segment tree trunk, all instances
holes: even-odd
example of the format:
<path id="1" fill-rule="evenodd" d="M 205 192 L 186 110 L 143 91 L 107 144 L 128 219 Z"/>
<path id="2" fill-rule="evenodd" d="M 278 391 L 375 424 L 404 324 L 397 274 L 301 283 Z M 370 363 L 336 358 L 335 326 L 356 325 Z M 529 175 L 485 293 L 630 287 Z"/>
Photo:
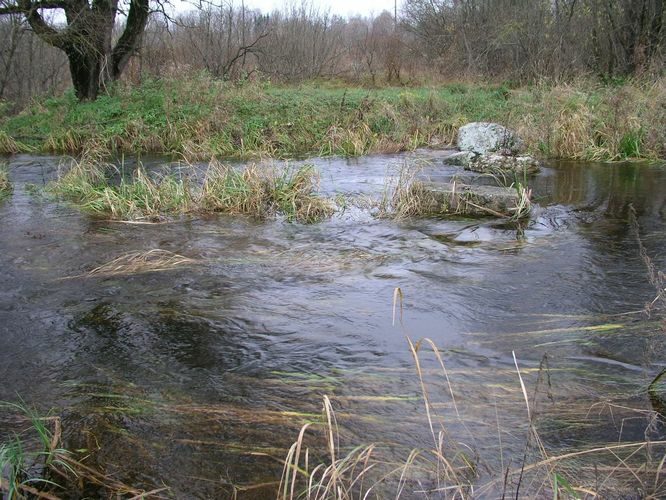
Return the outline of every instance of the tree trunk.
<path id="1" fill-rule="evenodd" d="M 66 52 L 68 57 L 71 76 L 76 96 L 81 101 L 94 101 L 98 96 L 100 88 L 101 70 L 101 57 L 94 54 L 82 54 L 75 50 L 70 50 Z"/>

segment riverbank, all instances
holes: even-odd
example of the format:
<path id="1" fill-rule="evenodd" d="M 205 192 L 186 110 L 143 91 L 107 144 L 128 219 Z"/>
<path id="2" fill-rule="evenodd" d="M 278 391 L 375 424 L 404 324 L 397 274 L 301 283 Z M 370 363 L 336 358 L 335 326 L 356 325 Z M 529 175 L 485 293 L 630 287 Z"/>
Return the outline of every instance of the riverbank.
<path id="1" fill-rule="evenodd" d="M 496 121 L 516 129 L 526 140 L 530 152 L 545 157 L 606 161 L 630 159 L 656 159 L 666 157 L 666 80 L 634 82 L 611 86 L 585 81 L 570 85 L 542 85 L 515 89 L 500 85 L 460 83 L 414 88 L 339 88 L 329 84 L 307 84 L 296 88 L 254 83 L 234 85 L 199 76 L 185 79 L 148 80 L 140 86 L 121 85 L 92 103 L 78 103 L 71 92 L 33 104 L 18 115 L 0 119 L 0 153 L 45 152 L 76 154 L 92 148 L 118 153 L 157 153 L 177 155 L 189 160 L 220 157 L 249 159 L 259 157 L 291 158 L 308 155 L 329 156 L 335 155 L 350 156 L 411 150 L 420 147 L 444 147 L 453 144 L 458 128 L 471 121 Z"/>

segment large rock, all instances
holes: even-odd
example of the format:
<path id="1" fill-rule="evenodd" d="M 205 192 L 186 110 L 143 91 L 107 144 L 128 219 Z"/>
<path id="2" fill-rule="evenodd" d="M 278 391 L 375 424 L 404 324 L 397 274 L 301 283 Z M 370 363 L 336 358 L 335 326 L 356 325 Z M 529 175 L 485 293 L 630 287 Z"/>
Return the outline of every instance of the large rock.
<path id="1" fill-rule="evenodd" d="M 513 154 L 518 154 L 523 150 L 524 145 L 514 132 L 501 125 L 495 123 L 477 122 L 473 122 L 460 127 L 458 132 L 457 143 L 458 148 L 462 151 L 470 151 L 479 154 L 486 154 L 492 152 L 504 151 Z"/>
<path id="2" fill-rule="evenodd" d="M 456 214 L 478 216 L 516 217 L 520 218 L 529 216 L 531 205 L 529 199 L 529 191 L 520 192 L 514 188 L 487 186 L 474 186 L 453 182 L 455 183 L 418 183 L 418 196 L 421 201 L 421 212 L 425 214 Z"/>

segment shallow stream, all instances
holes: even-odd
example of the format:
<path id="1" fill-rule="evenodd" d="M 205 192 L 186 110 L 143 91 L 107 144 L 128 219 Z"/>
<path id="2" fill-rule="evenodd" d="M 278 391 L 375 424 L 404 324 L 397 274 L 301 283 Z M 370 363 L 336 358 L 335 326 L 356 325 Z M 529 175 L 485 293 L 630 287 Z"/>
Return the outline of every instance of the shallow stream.
<path id="1" fill-rule="evenodd" d="M 649 315 L 643 310 L 657 295 L 631 222 L 630 205 L 635 208 L 641 243 L 656 269 L 666 270 L 666 169 L 663 165 L 552 163 L 530 182 L 537 201 L 531 221 L 519 227 L 491 219 L 420 219 L 397 221 L 374 218 L 368 211 L 351 206 L 325 223 L 310 225 L 219 216 L 156 224 L 131 224 L 93 219 L 68 204 L 56 202 L 37 191 L 56 175 L 61 158 L 19 155 L 6 159 L 15 193 L 0 204 L 0 400 L 15 401 L 19 395 L 29 404 L 62 415 L 67 448 L 89 450 L 88 462 L 130 485 L 149 490 L 165 485 L 174 497 L 226 497 L 235 490 L 249 498 L 274 495 L 283 459 L 304 423 L 321 421 L 322 397 L 328 395 L 336 412 L 342 450 L 373 442 L 381 443 L 384 456 L 403 463 L 412 448 L 433 447 L 418 376 L 407 339 L 431 338 L 441 350 L 455 398 L 455 408 L 436 357 L 422 343 L 421 362 L 433 408 L 454 441 L 465 446 L 479 463 L 478 485 L 523 459 L 528 416 L 512 352 L 516 358 L 533 405 L 532 417 L 547 450 L 554 454 L 625 440 L 664 439 L 664 429 L 654 425 L 646 385 L 666 365 L 665 324 L 657 303 Z M 315 159 L 324 192 L 380 197 L 386 177 L 406 162 L 426 162 L 426 175 L 441 180 L 456 174 L 456 168 L 441 165 L 442 151 L 348 159 Z M 129 252 L 146 252 L 157 248 L 192 259 L 173 268 L 152 272 L 87 273 Z M 403 291 L 402 322 L 393 310 L 394 289 Z M 411 498 L 422 485 L 409 485 L 402 498 Z"/>

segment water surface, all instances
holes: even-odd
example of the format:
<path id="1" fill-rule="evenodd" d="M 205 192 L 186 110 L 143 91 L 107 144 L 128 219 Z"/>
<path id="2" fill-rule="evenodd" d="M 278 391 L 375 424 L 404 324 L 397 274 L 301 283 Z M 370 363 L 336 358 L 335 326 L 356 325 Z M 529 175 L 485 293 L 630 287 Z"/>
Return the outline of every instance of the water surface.
<path id="1" fill-rule="evenodd" d="M 149 490 L 166 483 L 174 497 L 225 497 L 237 486 L 268 484 L 245 492 L 246 497 L 271 496 L 282 469 L 281 460 L 304 422 L 320 421 L 322 396 L 329 395 L 337 412 L 343 448 L 378 441 L 397 462 L 406 458 L 411 448 L 432 446 L 420 386 L 406 338 L 430 338 L 441 348 L 463 423 L 447 417 L 455 412 L 436 358 L 424 349 L 422 362 L 433 404 L 453 437 L 477 451 L 480 468 L 479 484 L 523 456 L 528 418 L 512 355 L 516 354 L 528 387 L 541 436 L 552 453 L 624 440 L 643 439 L 652 417 L 645 387 L 664 364 L 664 322 L 657 307 L 648 314 L 643 309 L 657 296 L 631 224 L 630 205 L 636 211 L 640 238 L 656 269 L 666 269 L 666 168 L 660 165 L 552 163 L 530 182 L 537 202 L 531 222 L 518 226 L 491 219 L 418 219 L 398 221 L 374 218 L 369 211 L 352 206 L 323 224 L 307 225 L 224 216 L 206 217 L 159 224 L 128 224 L 92 218 L 34 191 L 55 177 L 61 158 L 19 155 L 7 159 L 15 193 L 0 204 L 0 401 L 21 398 L 44 411 L 50 408 L 63 415 L 68 447 L 90 449 L 90 462 L 129 484 Z M 442 164 L 440 151 L 406 155 L 372 156 L 354 160 L 315 159 L 325 193 L 380 197 L 386 179 L 405 163 L 425 162 L 425 175 L 441 181 L 462 173 Z M 167 271 L 87 277 L 85 273 L 130 251 L 166 250 L 193 259 L 191 263 Z M 393 294 L 397 286 L 404 294 L 402 325 L 393 323 Z M 650 437 L 663 440 L 663 429 L 652 427 Z"/>

